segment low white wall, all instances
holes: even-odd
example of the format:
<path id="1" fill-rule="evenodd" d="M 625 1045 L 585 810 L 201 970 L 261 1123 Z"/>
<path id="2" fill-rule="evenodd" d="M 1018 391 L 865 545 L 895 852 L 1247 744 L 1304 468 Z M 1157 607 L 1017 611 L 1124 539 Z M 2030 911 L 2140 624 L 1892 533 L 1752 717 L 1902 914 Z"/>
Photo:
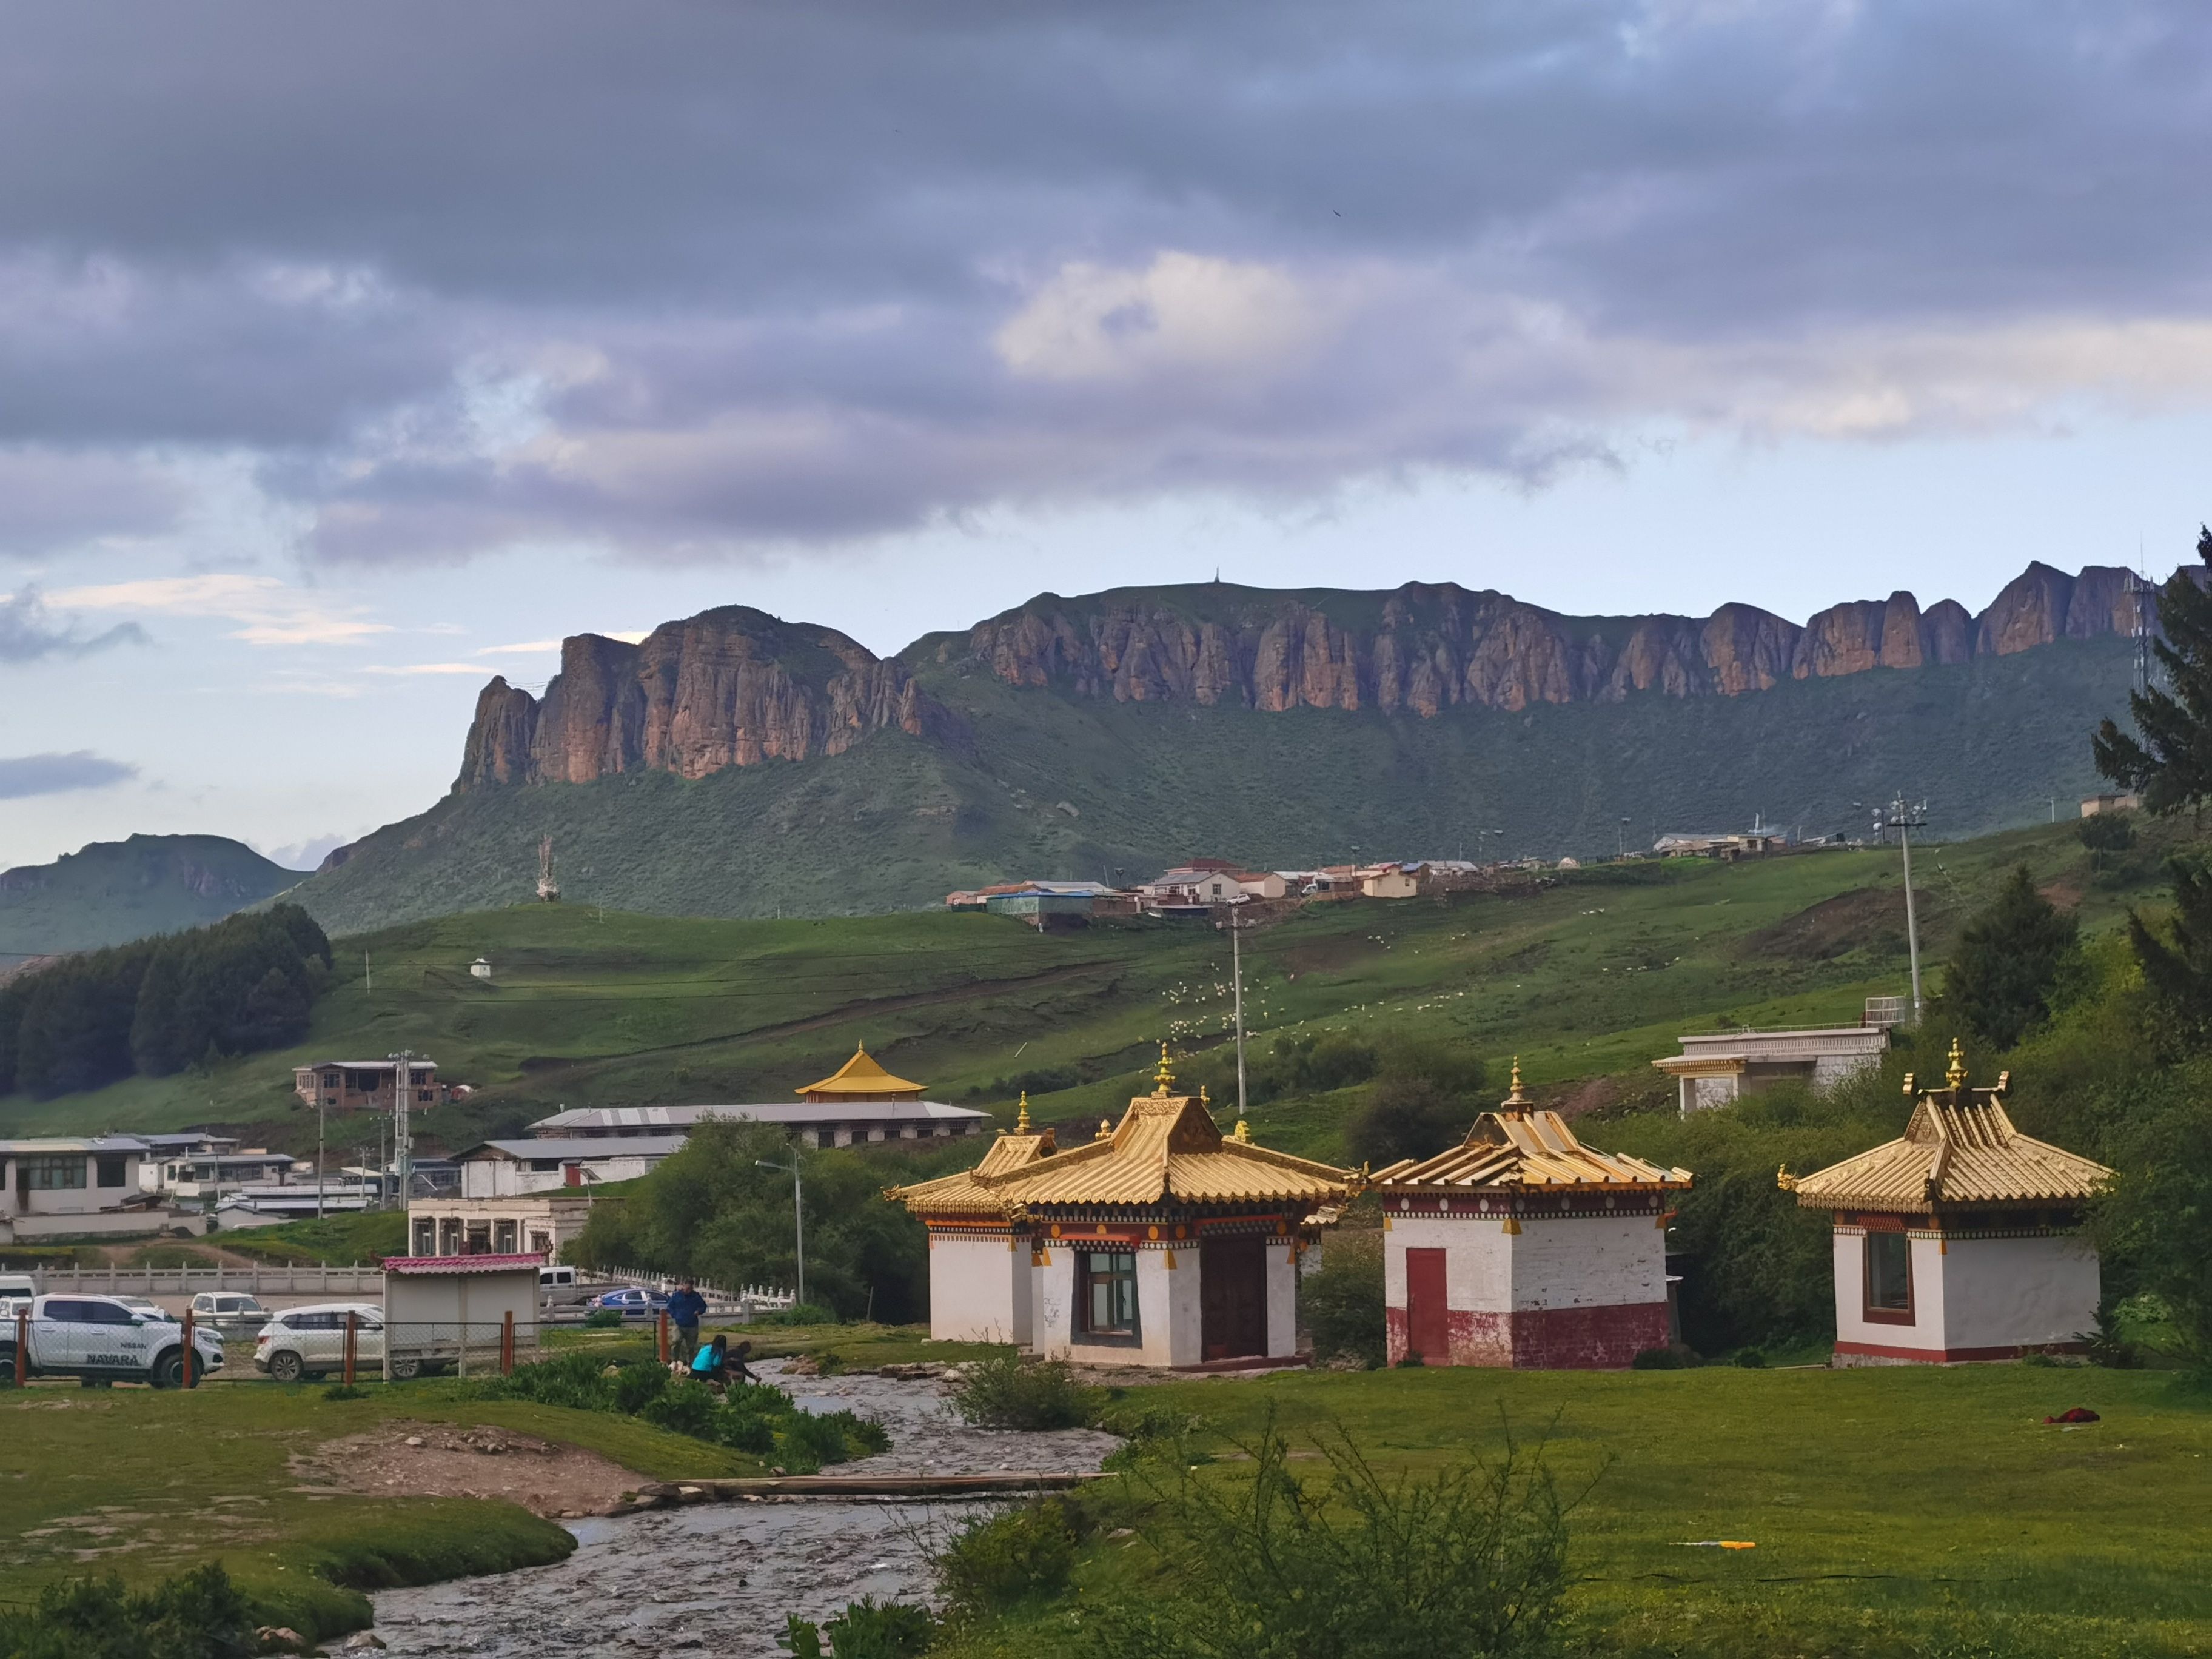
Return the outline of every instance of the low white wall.
<path id="1" fill-rule="evenodd" d="M 1838 1338 L 1839 1341 L 1938 1352 L 1945 1347 L 1945 1292 L 1942 1259 L 1936 1238 L 1913 1237 L 1909 1241 L 1914 1320 L 1911 1324 L 1875 1322 L 1864 1318 L 1864 1279 L 1865 1246 L 1863 1231 L 1855 1229 L 1833 1235 L 1833 1256 Z"/>
<path id="2" fill-rule="evenodd" d="M 2093 1249 L 2079 1237 L 1953 1239 L 1941 1261 L 1947 1322 L 1943 1328 L 1944 1346 L 1954 1350 L 2070 1343 L 2093 1326 L 2100 1292 L 2100 1263 Z"/>
<path id="3" fill-rule="evenodd" d="M 939 1232 L 930 1237 L 931 1337 L 941 1340 L 1028 1343 L 1029 1263 L 1027 1241 L 1000 1236 L 967 1237 Z"/>
<path id="4" fill-rule="evenodd" d="M 1269 1241 L 1266 1249 L 1267 1354 L 1271 1357 L 1289 1357 L 1297 1352 L 1297 1266 L 1292 1240 Z"/>
<path id="5" fill-rule="evenodd" d="M 1511 1306 L 1514 1310 L 1623 1306 L 1665 1302 L 1664 1237 L 1653 1213 L 1639 1213 L 1523 1219 L 1522 1234 L 1506 1239 L 1511 1245 Z"/>

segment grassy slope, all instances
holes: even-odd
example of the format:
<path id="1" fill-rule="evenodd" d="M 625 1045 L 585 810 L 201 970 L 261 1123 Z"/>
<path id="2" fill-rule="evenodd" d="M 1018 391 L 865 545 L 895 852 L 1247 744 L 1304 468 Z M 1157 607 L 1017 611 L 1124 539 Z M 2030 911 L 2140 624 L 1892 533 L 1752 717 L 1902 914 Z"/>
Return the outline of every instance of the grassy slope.
<path id="1" fill-rule="evenodd" d="M 1504 1422 L 1525 1439 L 1543 1437 L 1566 1491 L 1597 1480 L 1571 1522 L 1576 1582 L 1570 1603 L 1601 1652 L 1644 1654 L 2201 1653 L 2212 1645 L 2212 1583 L 2201 1568 L 2212 1519 L 2212 1412 L 2175 1396 L 2166 1380 L 2139 1373 L 1992 1365 L 1950 1370 L 1532 1373 L 1449 1370 L 1286 1376 L 1262 1383 L 1180 1382 L 1142 1391 L 1139 1404 L 1188 1409 L 1248 1439 L 1272 1402 L 1295 1440 L 1328 1421 L 1349 1429 L 1386 1468 L 1419 1468 L 1498 1445 Z M 2069 1434 L 2040 1420 L 2077 1403 L 2100 1412 L 2101 1424 Z M 1091 1580 L 1132 1572 L 1139 1555 L 1097 1553 L 1085 1569 Z M 1747 1539 L 1753 1551 L 1681 1549 L 1680 1540 Z"/>
<path id="2" fill-rule="evenodd" d="M 1662 830 L 1747 824 L 1754 812 L 1815 832 L 1862 827 L 1869 804 L 1899 789 L 1934 797 L 1946 833 L 1964 836 L 2037 818 L 2049 794 L 2068 799 L 2094 787 L 2083 734 L 2123 703 L 2131 659 L 2125 641 L 2088 640 L 1960 665 L 1793 682 L 1753 696 L 1680 699 L 1654 696 L 1516 713 L 1457 708 L 1435 719 L 1311 709 L 1276 715 L 1228 708 L 1099 702 L 1007 687 L 986 673 L 930 665 L 922 678 L 969 722 L 973 749 L 950 748 L 887 732 L 833 759 L 729 769 L 692 781 L 659 773 L 454 796 L 366 840 L 346 866 L 307 882 L 297 895 L 333 933 L 495 905 L 528 896 L 540 835 L 554 836 L 568 900 L 670 915 L 850 915 L 927 905 L 953 887 L 1021 876 L 1146 875 L 1167 861 L 1202 852 L 1286 867 L 1365 856 L 1449 856 L 1493 828 L 1508 852 L 1611 854 L 1626 816 L 1632 845 Z"/>
<path id="3" fill-rule="evenodd" d="M 89 949 L 203 925 L 297 884 L 301 873 L 281 867 L 239 842 L 215 836 L 135 836 L 122 842 L 94 843 L 50 865 L 9 871 L 0 886 L 0 967 L 12 956 L 37 955 Z"/>
<path id="4" fill-rule="evenodd" d="M 939 1097 L 1007 1109 L 1016 1089 L 1030 1086 L 1034 1115 L 1085 1130 L 1140 1085 L 1161 1038 L 1183 1050 L 1221 1041 L 1228 1025 L 1227 940 L 1202 924 L 1109 925 L 1048 938 L 1006 918 L 941 912 L 807 921 L 673 920 L 532 905 L 412 925 L 343 943 L 341 981 L 319 1005 L 306 1044 L 173 1079 L 134 1079 L 86 1097 L 0 1102 L 0 1133 L 235 1123 L 283 1146 L 312 1146 L 314 1115 L 291 1103 L 289 1071 L 295 1061 L 414 1048 L 482 1090 L 471 1102 L 419 1117 L 421 1131 L 450 1147 L 565 1105 L 781 1099 L 842 1060 L 857 1040 Z M 1543 889 L 1433 901 L 1319 906 L 1247 939 L 1248 1017 L 1262 1049 L 1277 1032 L 1334 1027 L 1452 1036 L 1502 1065 L 1516 1052 L 1539 1085 L 1615 1073 L 1649 1081 L 1644 1062 L 1673 1049 L 1676 1035 L 1726 1017 L 1763 1026 L 1856 1018 L 1863 995 L 1903 989 L 1901 901 L 1895 853 L 1820 854 L 1729 867 L 1697 861 L 1588 871 Z M 2079 893 L 2090 926 L 2111 922 L 2129 891 L 2088 883 L 2079 844 L 2063 824 L 1929 849 L 1917 870 L 1931 956 L 2008 863 L 2026 858 L 2041 878 Z M 1251 1115 L 1255 1132 L 1290 1148 L 1334 1152 L 1344 1099 L 1263 1104 Z M 330 1144 L 349 1149 L 374 1125 L 334 1121 Z M 479 953 L 496 964 L 489 983 L 465 971 Z M 1221 1094 L 1227 1076 L 1218 1059 L 1200 1070 Z M 358 973 L 364 949 L 375 969 L 373 995 Z"/>
<path id="5" fill-rule="evenodd" d="M 302 1489 L 289 1460 L 321 1442 L 367 1432 L 393 1417 L 491 1425 L 587 1448 L 652 1479 L 750 1473 L 758 1461 L 625 1419 L 519 1402 L 466 1402 L 438 1384 L 370 1388 L 362 1401 L 328 1401 L 319 1389 L 215 1383 L 187 1394 L 129 1389 L 87 1392 L 38 1388 L 0 1393 L 0 1583 L 9 1599 L 25 1599 L 45 1582 L 90 1571 L 118 1570 L 141 1583 L 218 1559 L 279 1621 L 326 1633 L 367 1623 L 368 1607 L 356 1591 L 558 1560 L 574 1547 L 565 1529 L 506 1503 L 471 1499 L 381 1498 Z"/>

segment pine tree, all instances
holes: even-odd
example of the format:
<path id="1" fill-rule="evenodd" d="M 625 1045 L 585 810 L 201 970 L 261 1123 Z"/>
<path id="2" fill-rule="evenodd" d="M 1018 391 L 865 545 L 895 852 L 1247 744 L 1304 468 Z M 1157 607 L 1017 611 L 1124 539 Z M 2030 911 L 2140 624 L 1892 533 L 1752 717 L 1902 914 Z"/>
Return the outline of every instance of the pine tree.
<path id="1" fill-rule="evenodd" d="M 2026 866 L 2019 866 L 2008 876 L 1995 901 L 1969 922 L 1948 965 L 1943 994 L 1943 1006 L 1979 1040 L 2000 1049 L 2012 1048 L 2050 1012 L 2050 1000 L 2075 951 L 2077 928 L 2074 919 L 2061 914 L 2036 891 Z"/>
<path id="2" fill-rule="evenodd" d="M 2152 642 L 2171 690 L 2154 687 L 2130 693 L 2130 709 L 2138 736 L 2125 734 L 2108 718 L 2093 738 L 2094 759 L 2100 774 L 2122 787 L 2141 792 L 2145 809 L 2165 815 L 2186 808 L 2197 812 L 2212 799 L 2212 593 L 2202 571 L 2184 566 L 2164 584 L 2155 602 L 2162 638 Z M 2212 570 L 2212 527 L 2201 527 L 2197 552 L 2206 570 Z"/>
<path id="3" fill-rule="evenodd" d="M 2148 989 L 2160 1017 L 2160 1030 L 2185 1048 L 2200 1048 L 2212 1042 L 2212 868 L 2203 858 L 2183 855 L 2169 860 L 2168 868 L 2174 882 L 2175 913 L 2164 931 L 2155 929 L 2131 908 L 2129 914 L 2129 932 Z"/>

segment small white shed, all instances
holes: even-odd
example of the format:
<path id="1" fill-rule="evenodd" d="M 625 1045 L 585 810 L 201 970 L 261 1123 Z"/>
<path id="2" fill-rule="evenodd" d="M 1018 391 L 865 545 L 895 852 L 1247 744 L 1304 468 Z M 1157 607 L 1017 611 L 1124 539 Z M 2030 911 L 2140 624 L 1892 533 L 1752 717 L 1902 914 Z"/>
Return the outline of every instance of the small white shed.
<path id="1" fill-rule="evenodd" d="M 463 1376 L 510 1366 L 520 1353 L 534 1357 L 538 1343 L 540 1255 L 519 1254 L 386 1258 L 384 1263 L 387 1376 L 392 1359 L 411 1357 L 432 1364 L 453 1363 Z"/>

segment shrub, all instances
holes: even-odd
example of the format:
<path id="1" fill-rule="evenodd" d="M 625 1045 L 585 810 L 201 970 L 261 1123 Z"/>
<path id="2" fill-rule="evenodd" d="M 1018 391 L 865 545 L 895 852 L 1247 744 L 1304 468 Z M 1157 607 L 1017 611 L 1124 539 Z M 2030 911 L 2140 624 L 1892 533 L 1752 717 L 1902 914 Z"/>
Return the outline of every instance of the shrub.
<path id="1" fill-rule="evenodd" d="M 956 1535 L 937 1554 L 933 1562 L 949 1623 L 994 1615 L 1027 1598 L 1054 1595 L 1067 1584 L 1079 1539 L 1068 1504 L 1060 1498 L 1047 1498 L 1008 1513 L 975 1522 Z"/>
<path id="2" fill-rule="evenodd" d="M 1460 1462 L 1425 1479 L 1383 1479 L 1341 1430 L 1321 1438 L 1330 1471 L 1324 1488 L 1311 1490 L 1291 1472 L 1289 1448 L 1270 1414 L 1239 1474 L 1203 1480 L 1178 1467 L 1170 1485 L 1153 1484 L 1152 1522 L 1145 1529 L 1158 1575 L 1140 1588 L 1101 1598 L 1090 1619 L 1091 1651 L 1102 1659 L 1430 1659 L 1441 1653 L 1497 1656 L 1534 1655 L 1553 1647 L 1566 1578 L 1566 1510 L 1542 1461 L 1510 1441 L 1498 1461 Z"/>
<path id="3" fill-rule="evenodd" d="M 797 1304 L 792 1308 L 758 1316 L 751 1322 L 758 1326 L 778 1327 L 830 1325 L 841 1322 L 836 1313 L 832 1310 L 817 1304 Z"/>
<path id="4" fill-rule="evenodd" d="M 165 1659 L 220 1659 L 255 1650 L 252 1612 L 219 1563 L 162 1581 L 149 1591 L 128 1594 L 118 1577 L 75 1579 L 46 1587 L 30 1615 L 0 1613 L 0 1654 L 40 1659 L 141 1659 L 141 1655 L 159 1654 Z"/>
<path id="5" fill-rule="evenodd" d="M 1365 1102 L 1346 1123 L 1346 1142 L 1352 1159 L 1379 1168 L 1405 1158 L 1426 1158 L 1462 1140 L 1474 1113 L 1470 1106 L 1428 1078 L 1411 1075 L 1386 1075 L 1372 1087 Z"/>
<path id="6" fill-rule="evenodd" d="M 1765 1368 L 1766 1364 L 1765 1354 L 1758 1347 L 1748 1347 L 1738 1352 L 1733 1363 L 1740 1368 L 1755 1369 Z"/>
<path id="7" fill-rule="evenodd" d="M 1066 1361 L 1033 1359 L 1008 1349 L 969 1364 L 951 1389 L 951 1399 L 964 1418 L 978 1426 L 1034 1431 L 1084 1427 L 1096 1421 L 1104 1404 L 1104 1391 L 1079 1384 Z"/>
<path id="8" fill-rule="evenodd" d="M 764 1456 L 775 1449 L 774 1425 L 768 1418 L 750 1411 L 725 1406 L 721 1409 L 714 1423 L 714 1438 L 720 1443 L 742 1451 Z"/>
<path id="9" fill-rule="evenodd" d="M 655 1426 L 696 1438 L 715 1439 L 721 1403 L 706 1385 L 688 1379 L 665 1385 L 636 1409 L 635 1414 Z M 632 1375 L 649 1368 L 626 1372 L 617 1384 L 617 1393 Z M 665 1382 L 668 1373 L 652 1368 Z"/>
<path id="10" fill-rule="evenodd" d="M 640 1414 L 671 1389 L 672 1380 L 666 1368 L 655 1362 L 623 1367 L 614 1381 L 613 1398 L 616 1409 L 626 1414 Z"/>
<path id="11" fill-rule="evenodd" d="M 1316 1360 L 1351 1358 L 1374 1370 L 1386 1362 L 1386 1336 L 1382 1237 L 1379 1231 L 1338 1232 L 1325 1242 L 1320 1267 L 1304 1279 L 1299 1293 L 1304 1320 L 1311 1335 Z"/>
<path id="12" fill-rule="evenodd" d="M 899 1602 L 878 1603 L 866 1596 L 820 1626 L 790 1614 L 779 1643 L 798 1659 L 823 1659 L 826 1652 L 836 1659 L 915 1659 L 928 1651 L 935 1633 L 935 1622 L 927 1607 Z M 827 1650 L 822 1644 L 824 1635 L 830 1639 Z"/>
<path id="13" fill-rule="evenodd" d="M 623 1315 L 619 1310 L 613 1309 L 597 1309 L 587 1315 L 583 1323 L 585 1328 L 598 1330 L 617 1328 L 623 1324 Z"/>
<path id="14" fill-rule="evenodd" d="M 1631 1363 L 1632 1369 L 1640 1370 L 1684 1369 L 1686 1362 L 1681 1353 L 1672 1346 L 1660 1346 L 1640 1351 L 1633 1358 Z"/>

